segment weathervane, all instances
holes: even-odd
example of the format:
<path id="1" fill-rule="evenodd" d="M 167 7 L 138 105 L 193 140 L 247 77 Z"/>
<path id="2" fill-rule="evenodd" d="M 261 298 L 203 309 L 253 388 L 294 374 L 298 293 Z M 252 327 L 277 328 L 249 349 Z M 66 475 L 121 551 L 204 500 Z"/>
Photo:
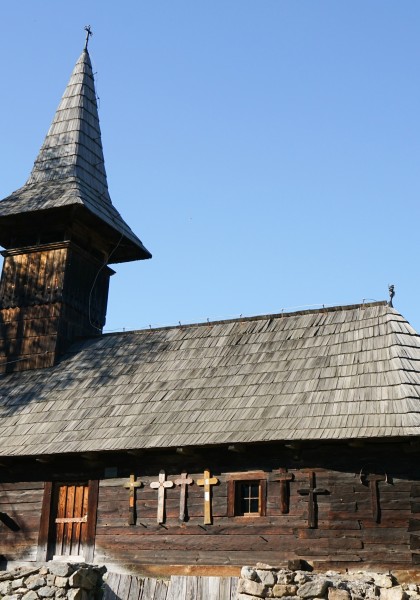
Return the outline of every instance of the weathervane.
<path id="1" fill-rule="evenodd" d="M 389 308 L 390 307 L 393 307 L 393 302 L 392 302 L 394 295 L 395 297 L 395 291 L 394 286 L 395 285 L 392 284 L 388 285 L 390 299 L 388 303 Z"/>
<path id="2" fill-rule="evenodd" d="M 84 30 L 87 32 L 86 35 L 85 49 L 86 51 L 88 47 L 89 37 L 93 35 L 93 33 L 90 25 L 88 25 L 84 27 Z"/>

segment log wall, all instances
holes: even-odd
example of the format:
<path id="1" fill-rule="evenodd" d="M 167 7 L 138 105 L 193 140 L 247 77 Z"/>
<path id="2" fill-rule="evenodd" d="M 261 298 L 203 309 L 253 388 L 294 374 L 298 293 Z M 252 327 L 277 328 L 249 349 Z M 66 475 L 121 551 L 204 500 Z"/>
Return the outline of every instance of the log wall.
<path id="1" fill-rule="evenodd" d="M 13 561 L 35 561 L 36 559 L 39 528 L 44 486 L 42 481 L 36 482 L 26 482 L 0 483 L 0 559 L 4 564 Z"/>
<path id="2" fill-rule="evenodd" d="M 210 462 L 202 463 L 201 470 L 190 466 L 188 473 L 195 483 L 188 487 L 188 520 L 182 524 L 178 521 L 180 492 L 178 485 L 166 490 L 165 523 L 157 524 L 157 491 L 150 488 L 150 482 L 156 480 L 164 461 L 142 468 L 140 459 L 135 473 L 144 484 L 137 491 L 137 520 L 135 525 L 128 525 L 128 490 L 124 488 L 127 477 L 102 480 L 100 484 L 95 559 L 100 562 L 117 562 L 154 571 L 154 565 L 225 565 L 238 566 L 258 561 L 274 564 L 285 564 L 289 559 L 299 558 L 318 563 L 341 565 L 367 564 L 408 568 L 415 562 L 420 543 L 413 540 L 417 532 L 409 532 L 409 523 L 420 532 L 420 521 L 416 521 L 413 511 L 418 509 L 412 497 L 414 471 L 407 460 L 402 468 L 395 456 L 387 459 L 387 470 L 379 465 L 385 457 L 379 457 L 378 464 L 364 471 L 360 461 L 353 462 L 348 448 L 333 459 L 329 458 L 326 462 L 346 462 L 348 467 L 320 466 L 323 461 L 320 455 L 301 467 L 285 458 L 251 457 L 245 454 L 229 460 L 228 453 L 214 461 L 211 474 L 219 479 L 219 485 L 212 487 L 212 504 L 213 522 L 210 526 L 203 523 L 203 488 L 196 483 Z M 264 471 L 267 481 L 266 516 L 228 517 L 228 480 L 242 470 L 244 475 L 257 469 Z M 299 494 L 299 490 L 308 488 L 309 473 L 314 473 L 317 487 L 329 492 L 317 496 L 315 506 L 315 527 L 308 527 L 308 496 Z M 293 476 L 290 486 L 289 513 L 282 514 L 280 498 L 279 468 L 286 468 Z M 371 485 L 366 478 L 374 471 L 383 478 L 377 485 L 379 512 L 376 517 Z M 166 471 L 168 479 L 175 480 L 185 468 L 181 463 L 178 469 L 173 466 Z"/>
<path id="3" fill-rule="evenodd" d="M 279 444 L 259 445 L 242 453 L 229 452 L 225 449 L 205 449 L 191 456 L 181 456 L 174 451 L 146 452 L 139 456 L 123 453 L 61 457 L 40 465 L 33 459 L 21 459 L 8 470 L 0 489 L 0 552 L 6 560 L 35 560 L 41 513 L 44 481 L 76 481 L 82 479 L 99 479 L 95 548 L 92 561 L 125 571 L 152 575 L 194 573 L 235 575 L 241 565 L 259 562 L 281 565 L 294 558 L 304 559 L 318 566 L 399 569 L 418 568 L 420 553 L 420 481 L 417 453 L 405 453 L 406 444 L 370 445 L 362 449 L 354 449 L 345 444 L 315 445 L 289 451 Z M 263 473 L 267 480 L 266 515 L 250 517 L 229 516 L 228 489 L 231 478 L 239 473 L 246 475 L 254 472 Z M 157 480 L 162 468 L 172 482 L 184 471 L 195 481 L 188 488 L 186 521 L 180 523 L 180 486 L 175 486 L 166 490 L 164 523 L 157 523 L 158 493 L 149 483 Z M 219 481 L 212 489 L 212 524 L 204 524 L 204 490 L 197 483 L 207 468 Z M 315 485 L 328 493 L 317 494 L 313 527 L 309 527 L 308 496 L 298 492 L 308 488 L 311 472 L 315 477 Z M 136 522 L 129 526 L 129 490 L 124 487 L 132 473 L 143 483 L 136 491 Z M 279 468 L 294 476 L 290 483 L 289 512 L 283 513 L 280 495 Z M 372 473 L 382 478 L 377 485 L 379 511 L 376 516 L 371 484 L 367 480 Z M 20 483 L 29 472 L 33 480 L 28 483 Z"/>

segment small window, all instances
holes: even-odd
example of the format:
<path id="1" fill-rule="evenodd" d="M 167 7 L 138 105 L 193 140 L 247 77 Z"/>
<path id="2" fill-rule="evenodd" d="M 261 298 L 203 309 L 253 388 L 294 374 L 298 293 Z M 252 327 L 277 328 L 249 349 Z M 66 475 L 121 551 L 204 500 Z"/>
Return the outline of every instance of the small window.
<path id="1" fill-rule="evenodd" d="M 235 514 L 243 516 L 254 515 L 260 515 L 261 497 L 261 489 L 259 481 L 246 481 L 248 482 L 237 481 L 236 484 L 235 497 L 236 501 Z"/>
<path id="2" fill-rule="evenodd" d="M 234 516 L 253 517 L 264 516 L 266 512 L 266 479 L 256 478 L 250 478 L 250 474 L 243 474 L 241 479 L 239 474 L 235 475 L 228 479 L 228 516 L 232 517 Z"/>

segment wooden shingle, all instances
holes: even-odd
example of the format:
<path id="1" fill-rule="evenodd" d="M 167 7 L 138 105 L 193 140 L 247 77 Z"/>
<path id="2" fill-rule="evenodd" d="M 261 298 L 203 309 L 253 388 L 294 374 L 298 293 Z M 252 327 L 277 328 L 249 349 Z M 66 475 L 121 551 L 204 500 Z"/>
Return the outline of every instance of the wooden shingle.
<path id="1" fill-rule="evenodd" d="M 75 344 L 57 366 L 48 369 L 5 375 L 1 379 L 0 402 L 0 455 L 20 455 L 198 445 L 263 441 L 370 438 L 420 435 L 420 338 L 398 312 L 383 303 L 345 307 L 213 323 L 107 335 Z"/>

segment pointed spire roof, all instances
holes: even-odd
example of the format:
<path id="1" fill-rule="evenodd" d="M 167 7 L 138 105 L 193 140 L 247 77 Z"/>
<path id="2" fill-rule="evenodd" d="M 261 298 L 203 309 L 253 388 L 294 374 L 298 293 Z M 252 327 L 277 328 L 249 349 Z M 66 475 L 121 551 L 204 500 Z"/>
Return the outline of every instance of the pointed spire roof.
<path id="1" fill-rule="evenodd" d="M 128 253 L 128 257 L 118 259 L 118 255 L 114 256 L 113 262 L 143 258 L 150 258 L 150 254 L 139 239 L 132 231 L 112 204 L 109 193 L 105 168 L 92 66 L 86 47 L 79 57 L 28 180 L 25 185 L 0 202 L 0 217 L 58 208 L 75 205 L 79 205 L 110 226 Z"/>

